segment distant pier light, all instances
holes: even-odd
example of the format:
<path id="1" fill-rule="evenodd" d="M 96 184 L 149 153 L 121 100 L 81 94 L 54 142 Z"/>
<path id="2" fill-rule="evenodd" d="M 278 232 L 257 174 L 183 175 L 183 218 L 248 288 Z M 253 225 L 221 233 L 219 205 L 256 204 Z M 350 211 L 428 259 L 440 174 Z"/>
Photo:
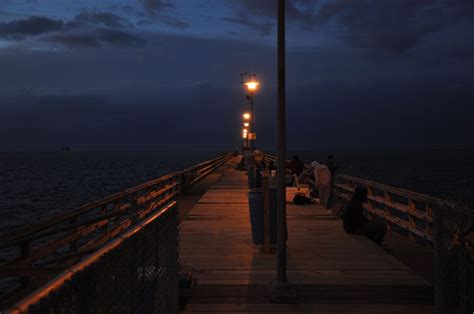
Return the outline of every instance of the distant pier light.
<path id="1" fill-rule="evenodd" d="M 242 135 L 245 140 L 248 136 L 248 129 L 244 128 L 242 131 Z"/>
<path id="2" fill-rule="evenodd" d="M 240 74 L 241 78 L 241 82 L 246 90 L 246 98 L 248 101 L 249 111 L 243 115 L 245 122 L 244 126 L 248 129 L 247 135 L 248 143 L 247 147 L 251 149 L 252 152 L 255 148 L 255 143 L 256 135 L 254 125 L 255 127 L 254 102 L 254 97 L 256 93 L 259 88 L 260 82 L 258 81 L 255 73 L 249 73 L 245 72 Z"/>
<path id="3" fill-rule="evenodd" d="M 251 81 L 245 83 L 246 86 L 249 92 L 255 92 L 258 88 L 259 84 L 260 83 L 255 80 L 251 80 Z"/>

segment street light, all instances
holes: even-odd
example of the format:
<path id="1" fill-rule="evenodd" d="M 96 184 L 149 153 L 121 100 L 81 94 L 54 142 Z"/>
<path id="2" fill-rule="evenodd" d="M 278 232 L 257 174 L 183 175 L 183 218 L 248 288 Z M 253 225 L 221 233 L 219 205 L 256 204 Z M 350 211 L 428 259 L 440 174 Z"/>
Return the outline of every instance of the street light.
<path id="1" fill-rule="evenodd" d="M 256 91 L 258 87 L 259 84 L 260 83 L 254 80 L 250 81 L 245 83 L 245 84 L 250 94 L 251 93 L 252 93 Z"/>
<path id="2" fill-rule="evenodd" d="M 254 149 L 254 142 L 256 138 L 254 127 L 254 95 L 258 88 L 260 84 L 257 80 L 255 74 L 247 73 L 241 73 L 241 81 L 246 88 L 248 93 L 246 97 L 249 102 L 249 110 L 252 118 L 249 122 L 249 143 L 252 150 Z"/>
<path id="3" fill-rule="evenodd" d="M 251 117 L 250 113 L 244 113 L 243 116 L 244 120 L 248 121 L 248 119 L 249 121 Z"/>
<path id="4" fill-rule="evenodd" d="M 244 148 L 248 148 L 248 133 L 247 129 L 243 129 L 242 132 L 242 138 L 244 139 L 243 146 Z"/>
<path id="5" fill-rule="evenodd" d="M 249 123 L 248 122 L 244 122 L 244 127 L 249 127 Z"/>

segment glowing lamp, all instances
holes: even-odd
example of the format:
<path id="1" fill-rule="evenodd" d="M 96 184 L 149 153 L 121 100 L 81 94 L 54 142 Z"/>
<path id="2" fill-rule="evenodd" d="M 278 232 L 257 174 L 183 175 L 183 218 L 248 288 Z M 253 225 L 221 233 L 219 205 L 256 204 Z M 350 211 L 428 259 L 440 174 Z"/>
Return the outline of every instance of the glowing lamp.
<path id="1" fill-rule="evenodd" d="M 244 127 L 249 127 L 249 123 L 247 122 L 245 122 L 244 125 Z"/>
<path id="2" fill-rule="evenodd" d="M 251 113 L 245 113 L 244 112 L 243 117 L 245 120 L 250 120 L 251 115 L 249 114 Z"/>
<path id="3" fill-rule="evenodd" d="M 257 90 L 259 84 L 260 83 L 254 80 L 251 81 L 244 84 L 246 85 L 246 86 L 249 91 L 252 92 L 256 90 Z"/>

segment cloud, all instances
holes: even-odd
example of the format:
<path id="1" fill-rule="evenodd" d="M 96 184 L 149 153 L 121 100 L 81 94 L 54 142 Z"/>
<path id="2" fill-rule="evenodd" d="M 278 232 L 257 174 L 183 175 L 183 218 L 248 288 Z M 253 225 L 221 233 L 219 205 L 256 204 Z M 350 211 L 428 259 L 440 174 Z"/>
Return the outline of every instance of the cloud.
<path id="1" fill-rule="evenodd" d="M 185 29 L 189 27 L 189 24 L 185 22 L 170 16 L 161 15 L 157 17 L 163 24 L 176 28 L 181 29 Z"/>
<path id="2" fill-rule="evenodd" d="M 137 22 L 136 24 L 141 26 L 146 25 L 152 25 L 156 23 L 163 24 L 174 28 L 181 29 L 187 29 L 189 26 L 189 24 L 185 22 L 170 16 L 164 15 L 155 15 L 150 19 L 143 19 Z"/>
<path id="3" fill-rule="evenodd" d="M 314 15 L 313 9 L 317 1 L 315 0 L 286 0 L 286 17 L 291 22 L 297 22 L 305 24 L 313 23 Z M 245 13 L 256 16 L 261 16 L 269 18 L 276 19 L 277 15 L 277 1 L 271 0 L 234 0 L 234 3 L 237 4 L 240 13 Z"/>
<path id="4" fill-rule="evenodd" d="M 396 54 L 404 53 L 420 44 L 430 34 L 444 30 L 460 22 L 474 18 L 474 1 L 466 0 L 389 0 L 385 1 L 373 0 L 333 0 L 329 1 L 305 0 L 287 0 L 287 18 L 290 23 L 297 24 L 309 31 L 319 30 L 326 26 L 336 30 L 335 35 L 340 37 L 353 47 L 381 49 Z M 268 0 L 235 0 L 238 14 L 276 19 L 276 1 Z"/>
<path id="5" fill-rule="evenodd" d="M 315 21 L 320 25 L 334 21 L 339 22 L 342 29 L 342 36 L 351 46 L 360 47 L 379 48 L 394 53 L 402 53 L 416 46 L 426 35 L 443 29 L 446 25 L 438 19 L 432 19 L 437 10 L 436 6 L 438 0 L 424 0 L 414 1 L 408 0 L 386 1 L 382 2 L 369 0 L 361 1 L 338 0 L 324 3 L 318 12 Z"/>
<path id="6" fill-rule="evenodd" d="M 95 32 L 100 40 L 114 45 L 123 46 L 133 46 L 137 47 L 145 45 L 146 41 L 141 37 L 137 35 L 124 32 L 123 31 L 107 29 L 100 29 Z"/>
<path id="7" fill-rule="evenodd" d="M 64 25 L 63 21 L 37 16 L 32 16 L 25 19 L 17 20 L 9 22 L 4 23 L 0 23 L 0 37 L 8 38 L 10 39 L 21 40 L 28 36 L 33 36 L 38 35 L 49 32 L 61 30 Z"/>
<path id="8" fill-rule="evenodd" d="M 270 34 L 273 26 L 273 23 L 259 23 L 254 20 L 247 15 L 241 13 L 234 16 L 236 17 L 232 17 L 222 18 L 226 21 L 236 24 L 243 25 L 251 29 L 256 31 L 263 36 L 268 35 Z"/>
<path id="9" fill-rule="evenodd" d="M 66 27 L 74 28 L 89 24 L 97 24 L 112 28 L 123 28 L 125 27 L 132 28 L 133 26 L 130 22 L 123 18 L 117 15 L 112 13 L 102 12 L 82 12 L 77 14 L 74 19 L 66 24 Z"/>
<path id="10" fill-rule="evenodd" d="M 99 44 L 98 40 L 94 36 L 81 34 L 64 34 L 60 35 L 56 35 L 49 38 L 50 42 L 61 44 L 70 48 L 79 47 L 95 47 L 99 46 Z"/>
<path id="11" fill-rule="evenodd" d="M 145 45 L 146 41 L 138 35 L 127 32 L 121 29 L 129 29 L 133 28 L 133 24 L 116 14 L 104 12 L 81 12 L 68 22 L 43 17 L 33 16 L 28 18 L 5 23 L 0 23 L 0 37 L 16 40 L 23 40 L 27 37 L 38 37 L 39 40 L 45 40 L 53 43 L 60 44 L 70 48 L 75 47 L 99 47 L 103 44 L 109 44 L 115 46 L 139 47 Z M 45 33 L 54 33 L 50 36 L 39 36 Z M 96 28 L 99 24 L 103 28 Z"/>
<path id="12" fill-rule="evenodd" d="M 175 6 L 170 3 L 166 2 L 162 0 L 139 0 L 147 11 L 152 14 L 156 13 L 157 11 L 164 10 L 174 7 Z"/>
<path id="13" fill-rule="evenodd" d="M 119 30 L 107 29 L 97 29 L 92 32 L 88 32 L 84 34 L 80 33 L 69 33 L 57 35 L 50 37 L 48 40 L 54 43 L 61 44 L 69 48 L 80 47 L 97 47 L 104 43 L 117 46 L 140 47 L 146 45 L 146 40 L 139 36 Z"/>

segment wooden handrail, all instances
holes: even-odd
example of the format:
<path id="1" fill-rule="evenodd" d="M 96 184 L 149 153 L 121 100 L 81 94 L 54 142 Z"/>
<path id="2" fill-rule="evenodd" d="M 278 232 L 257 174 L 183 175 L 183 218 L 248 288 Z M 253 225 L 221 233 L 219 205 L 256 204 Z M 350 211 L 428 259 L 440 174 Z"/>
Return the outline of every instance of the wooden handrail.
<path id="1" fill-rule="evenodd" d="M 391 193 L 409 198 L 412 198 L 424 202 L 433 204 L 437 202 L 452 205 L 460 205 L 454 202 L 445 200 L 424 194 L 396 187 L 391 186 L 376 182 L 348 175 L 340 174 L 337 177 L 344 180 L 353 182 L 365 186 L 369 186 L 379 190 L 386 191 Z"/>
<path id="2" fill-rule="evenodd" d="M 374 217 L 379 217 L 384 219 L 390 228 L 397 227 L 404 230 L 412 241 L 431 247 L 433 243 L 433 208 L 441 204 L 457 205 L 455 203 L 408 190 L 390 186 L 372 181 L 347 175 L 337 175 L 335 179 L 334 192 L 340 199 L 348 201 L 356 186 L 365 186 L 368 190 L 368 194 L 367 211 Z M 424 239 L 424 241 L 419 240 Z"/>

